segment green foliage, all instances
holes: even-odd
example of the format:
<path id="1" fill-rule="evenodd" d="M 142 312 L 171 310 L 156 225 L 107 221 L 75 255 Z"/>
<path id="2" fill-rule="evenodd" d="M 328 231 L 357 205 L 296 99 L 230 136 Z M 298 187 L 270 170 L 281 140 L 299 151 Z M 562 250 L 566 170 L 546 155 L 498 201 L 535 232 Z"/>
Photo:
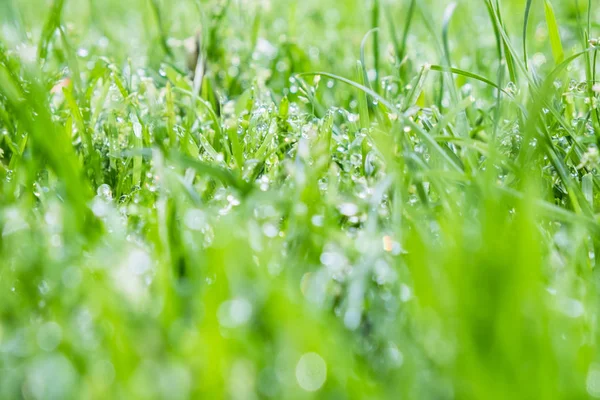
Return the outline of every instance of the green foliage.
<path id="1" fill-rule="evenodd" d="M 58 0 L 0 0 L 0 356 L 0 398 L 55 399 L 153 398 L 260 399 L 362 399 L 367 398 L 466 399 L 599 398 L 600 392 L 598 264 L 600 260 L 600 118 L 596 77 L 597 37 L 593 3 L 502 0 L 444 2 L 440 0 L 380 1 L 271 1 Z"/>

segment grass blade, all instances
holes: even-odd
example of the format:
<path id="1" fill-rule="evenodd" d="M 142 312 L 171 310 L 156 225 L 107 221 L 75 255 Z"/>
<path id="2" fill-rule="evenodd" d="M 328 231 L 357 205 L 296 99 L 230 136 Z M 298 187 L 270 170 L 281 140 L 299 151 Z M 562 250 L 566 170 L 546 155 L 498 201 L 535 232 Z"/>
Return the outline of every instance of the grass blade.
<path id="1" fill-rule="evenodd" d="M 527 0 L 525 11 L 524 19 L 522 40 L 523 42 L 523 58 L 526 68 L 528 68 L 527 45 L 527 30 L 530 12 L 531 10 L 532 0 Z"/>
<path id="2" fill-rule="evenodd" d="M 159 32 L 159 36 L 160 44 L 163 50 L 169 57 L 173 57 L 173 53 L 167 42 L 167 33 L 164 24 L 163 18 L 158 0 L 150 0 L 150 4 L 155 17 Z"/>
<path id="3" fill-rule="evenodd" d="M 554 11 L 553 7 L 550 0 L 545 0 L 544 5 L 546 20 L 548 31 L 553 57 L 556 64 L 560 64 L 564 59 L 564 52 L 560 36 L 559 28 Z"/>
<path id="4" fill-rule="evenodd" d="M 60 24 L 61 17 L 64 5 L 64 0 L 55 0 L 52 5 L 50 13 L 46 22 L 44 26 L 40 40 L 38 51 L 38 59 L 43 62 L 47 59 L 48 49 L 53 36 Z"/>
<path id="5" fill-rule="evenodd" d="M 379 92 L 380 57 L 379 52 L 379 24 L 380 4 L 379 0 L 373 0 L 371 23 L 372 29 L 374 29 L 373 34 L 373 40 L 372 44 L 373 48 L 373 58 L 375 74 L 375 91 Z"/>
<path id="6" fill-rule="evenodd" d="M 509 72 L 510 80 L 515 83 L 517 82 L 517 75 L 515 65 L 521 65 L 515 59 L 516 53 L 512 47 L 504 26 L 500 12 L 500 11 L 490 0 L 486 0 L 487 9 L 491 19 L 495 25 L 495 29 L 500 33 L 502 48 L 507 67 Z M 523 65 L 522 69 L 526 72 L 526 68 Z"/>
<path id="7" fill-rule="evenodd" d="M 450 52 L 448 35 L 449 25 L 453 15 L 456 9 L 457 5 L 455 2 L 451 2 L 446 8 L 444 12 L 442 28 L 442 41 L 444 49 L 445 56 L 445 60 L 448 66 L 452 65 L 450 57 Z"/>
<path id="8" fill-rule="evenodd" d="M 498 86 L 498 84 L 484 77 L 474 73 L 460 69 L 456 68 L 450 68 L 438 65 L 431 65 L 430 68 L 431 70 L 441 72 L 447 72 L 455 74 L 464 76 L 465 77 L 474 79 L 484 83 L 508 95 L 511 95 L 507 91 L 502 88 Z"/>
<path id="9" fill-rule="evenodd" d="M 368 77 L 368 73 L 366 64 L 365 49 L 367 41 L 370 35 L 375 35 L 379 30 L 379 28 L 373 28 L 366 33 L 363 38 L 361 42 L 360 51 L 360 63 L 362 67 L 362 71 L 364 78 L 365 86 L 372 88 L 369 81 Z"/>

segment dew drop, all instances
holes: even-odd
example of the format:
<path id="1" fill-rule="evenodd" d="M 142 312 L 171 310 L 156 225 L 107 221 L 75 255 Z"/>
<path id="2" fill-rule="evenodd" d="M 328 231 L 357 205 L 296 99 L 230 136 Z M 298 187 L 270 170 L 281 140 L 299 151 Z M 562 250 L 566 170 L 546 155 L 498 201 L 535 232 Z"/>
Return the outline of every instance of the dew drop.
<path id="1" fill-rule="evenodd" d="M 302 355 L 296 366 L 296 378 L 299 385 L 304 391 L 313 392 L 319 390 L 325 382 L 327 377 L 327 366 L 325 361 L 319 354 L 312 352 Z"/>

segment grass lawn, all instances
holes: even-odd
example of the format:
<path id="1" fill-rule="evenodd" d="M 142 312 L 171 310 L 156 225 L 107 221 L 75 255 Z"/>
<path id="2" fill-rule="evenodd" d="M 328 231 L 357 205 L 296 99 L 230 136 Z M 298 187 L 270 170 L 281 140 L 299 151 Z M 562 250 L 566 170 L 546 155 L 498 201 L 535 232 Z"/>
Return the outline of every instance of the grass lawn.
<path id="1" fill-rule="evenodd" d="M 57 0 L 0 0 L 0 399 L 577 399 L 600 398 L 600 80 L 596 75 L 600 11 L 592 0 Z"/>

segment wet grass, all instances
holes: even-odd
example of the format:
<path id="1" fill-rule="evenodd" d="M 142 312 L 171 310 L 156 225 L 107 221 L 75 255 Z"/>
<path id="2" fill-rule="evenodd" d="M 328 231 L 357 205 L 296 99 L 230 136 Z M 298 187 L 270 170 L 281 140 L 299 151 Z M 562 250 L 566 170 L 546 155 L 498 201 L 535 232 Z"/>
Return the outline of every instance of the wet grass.
<path id="1" fill-rule="evenodd" d="M 271 398 L 566 399 L 600 397 L 599 310 L 597 261 L 600 256 L 600 119 L 596 73 L 598 16 L 591 2 L 493 0 L 445 2 L 437 0 L 378 1 L 270 1 L 53 0 L 5 0 L 0 7 L 0 398 L 54 399 L 83 398 Z"/>

